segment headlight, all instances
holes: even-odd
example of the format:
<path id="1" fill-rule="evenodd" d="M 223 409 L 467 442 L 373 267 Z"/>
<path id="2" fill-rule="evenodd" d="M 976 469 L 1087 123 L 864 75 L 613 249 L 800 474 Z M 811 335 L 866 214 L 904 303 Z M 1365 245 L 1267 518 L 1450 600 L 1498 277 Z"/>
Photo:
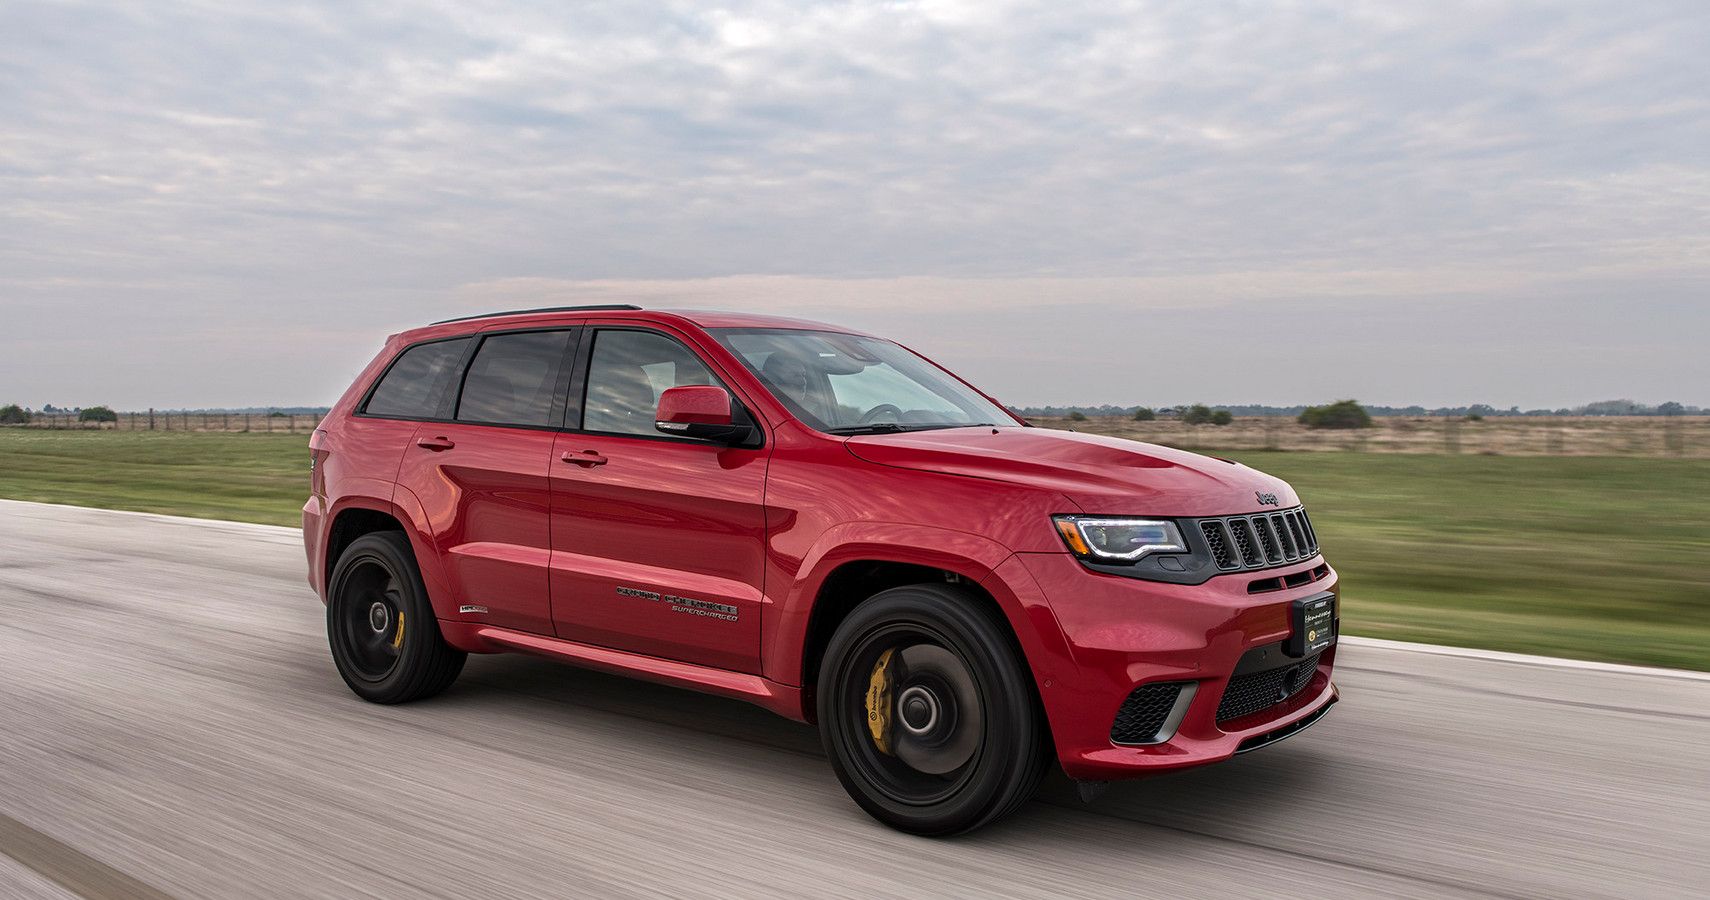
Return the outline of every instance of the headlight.
<path id="1" fill-rule="evenodd" d="M 1189 551 L 1174 522 L 1166 520 L 1076 516 L 1053 516 L 1057 529 L 1072 552 L 1085 560 L 1131 562 L 1154 553 L 1180 553 Z"/>

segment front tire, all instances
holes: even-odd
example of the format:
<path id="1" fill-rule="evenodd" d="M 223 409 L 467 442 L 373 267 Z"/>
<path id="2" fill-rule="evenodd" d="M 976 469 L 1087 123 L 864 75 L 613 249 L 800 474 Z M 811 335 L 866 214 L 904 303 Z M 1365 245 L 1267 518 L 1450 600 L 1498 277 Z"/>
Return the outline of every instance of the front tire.
<path id="1" fill-rule="evenodd" d="M 398 532 L 377 532 L 357 539 L 341 554 L 328 583 L 327 626 L 332 655 L 341 677 L 359 697 L 374 703 L 395 704 L 430 697 L 449 687 L 463 668 L 466 654 L 449 646 L 442 637 L 406 535 Z"/>
<path id="2" fill-rule="evenodd" d="M 970 830 L 1009 813 L 1032 797 L 1049 761 L 1048 743 L 1031 676 L 1008 630 L 981 596 L 951 585 L 923 584 L 895 588 L 879 593 L 855 609 L 833 635 L 822 663 L 818 683 L 817 710 L 823 742 L 836 774 L 852 798 L 873 817 L 901 831 L 928 836 L 950 835 Z"/>

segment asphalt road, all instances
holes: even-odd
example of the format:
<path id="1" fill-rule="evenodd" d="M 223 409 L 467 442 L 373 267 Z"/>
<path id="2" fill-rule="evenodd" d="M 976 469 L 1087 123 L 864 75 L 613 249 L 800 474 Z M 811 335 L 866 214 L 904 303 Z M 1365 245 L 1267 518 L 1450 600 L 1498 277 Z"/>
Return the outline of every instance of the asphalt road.
<path id="1" fill-rule="evenodd" d="M 971 836 L 938 842 L 895 834 L 866 819 L 839 789 L 810 730 L 740 704 L 517 657 L 474 657 L 458 685 L 437 700 L 391 709 L 360 703 L 337 678 L 325 648 L 321 607 L 306 586 L 295 532 L 0 501 L 0 897 L 531 896 L 1247 896 L 1671 897 L 1710 893 L 1710 680 L 1455 657 L 1369 646 L 1345 646 L 1337 675 L 1346 699 L 1320 725 L 1280 745 L 1198 772 L 1118 785 L 1087 805 L 1059 777 L 1021 814 Z"/>

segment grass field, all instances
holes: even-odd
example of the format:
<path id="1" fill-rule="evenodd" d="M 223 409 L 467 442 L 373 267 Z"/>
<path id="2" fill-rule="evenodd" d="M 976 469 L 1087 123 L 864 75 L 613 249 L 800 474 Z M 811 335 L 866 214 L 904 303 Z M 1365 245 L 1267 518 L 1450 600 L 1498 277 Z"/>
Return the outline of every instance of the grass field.
<path id="1" fill-rule="evenodd" d="M 300 510 L 308 495 L 309 469 L 308 435 L 231 434 L 174 432 L 68 431 L 0 428 L 0 497 L 292 526 L 300 524 Z"/>
<path id="2" fill-rule="evenodd" d="M 1247 451 L 1228 454 L 1291 481 L 1305 499 L 1330 560 L 1342 572 L 1345 601 L 1344 624 L 1348 633 L 1435 643 L 1710 670 L 1710 459 L 1467 456 Z M 0 497 L 294 525 L 307 490 L 307 435 L 81 432 L 0 429 Z"/>

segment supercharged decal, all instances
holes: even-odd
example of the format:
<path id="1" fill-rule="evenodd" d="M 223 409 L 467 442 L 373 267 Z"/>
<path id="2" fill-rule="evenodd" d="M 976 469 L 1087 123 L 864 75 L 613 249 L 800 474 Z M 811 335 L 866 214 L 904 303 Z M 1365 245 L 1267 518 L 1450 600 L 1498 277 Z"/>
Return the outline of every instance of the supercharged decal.
<path id="1" fill-rule="evenodd" d="M 615 589 L 618 595 L 665 603 L 673 612 L 689 614 L 726 621 L 739 621 L 739 609 L 732 605 L 620 586 Z"/>

